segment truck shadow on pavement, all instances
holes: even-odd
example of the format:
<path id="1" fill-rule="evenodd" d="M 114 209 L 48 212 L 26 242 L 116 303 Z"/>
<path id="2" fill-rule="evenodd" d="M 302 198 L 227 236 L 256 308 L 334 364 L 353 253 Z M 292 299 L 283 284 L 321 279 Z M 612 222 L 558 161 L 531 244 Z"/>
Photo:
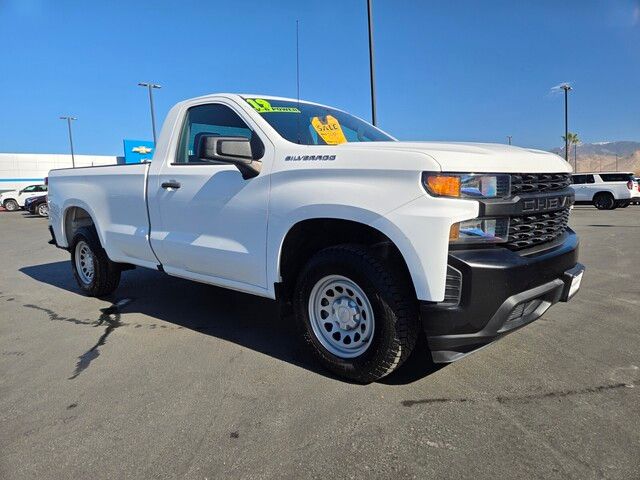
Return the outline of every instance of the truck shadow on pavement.
<path id="1" fill-rule="evenodd" d="M 148 269 L 139 268 L 131 271 L 123 272 L 120 285 L 114 294 L 104 298 L 115 305 L 122 304 L 123 299 L 136 299 L 119 308 L 123 316 L 120 328 L 125 328 L 130 324 L 126 319 L 126 313 L 137 313 L 240 345 L 327 377 L 337 379 L 334 375 L 322 368 L 306 350 L 299 340 L 294 318 L 290 316 L 281 317 L 276 303 L 268 299 L 181 279 Z M 401 368 L 379 382 L 390 385 L 402 385 L 414 382 L 441 368 L 432 363 L 424 344 L 425 340 L 421 339 L 413 354 Z M 21 272 L 36 280 L 81 296 L 77 287 L 68 260 L 20 268 Z M 47 311 L 50 317 L 57 314 L 46 309 L 48 305 L 27 305 L 31 308 Z"/>

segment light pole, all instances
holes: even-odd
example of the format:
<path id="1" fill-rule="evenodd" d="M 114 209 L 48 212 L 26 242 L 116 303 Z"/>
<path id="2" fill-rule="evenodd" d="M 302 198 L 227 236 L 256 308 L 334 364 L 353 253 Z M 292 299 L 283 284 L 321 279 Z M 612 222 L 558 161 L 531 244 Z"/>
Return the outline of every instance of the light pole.
<path id="1" fill-rule="evenodd" d="M 508 140 L 508 144 L 511 145 L 512 145 L 512 135 L 509 135 L 507 136 Z"/>
<path id="2" fill-rule="evenodd" d="M 560 84 L 560 88 L 564 90 L 564 100 L 565 122 L 565 159 L 568 163 L 569 159 L 569 152 L 568 123 L 568 91 L 573 89 L 572 88 L 569 83 L 565 83 L 561 85 Z"/>
<path id="3" fill-rule="evenodd" d="M 615 171 L 618 172 L 618 153 L 616 153 L 615 156 L 616 157 L 615 164 Z"/>
<path id="4" fill-rule="evenodd" d="M 148 88 L 151 115 L 152 129 L 153 135 L 154 147 L 156 143 L 156 134 L 155 117 L 152 90 L 161 88 L 161 85 L 145 82 L 141 82 L 137 85 Z"/>
<path id="5" fill-rule="evenodd" d="M 369 50 L 370 76 L 371 107 L 372 114 L 372 123 L 375 127 L 377 123 L 376 107 L 375 88 L 374 52 L 373 37 L 372 1 L 372 0 L 367 0 L 368 24 Z"/>
<path id="6" fill-rule="evenodd" d="M 72 161 L 72 168 L 75 168 L 75 161 L 73 143 L 72 134 L 71 121 L 73 120 L 74 121 L 78 119 L 76 117 L 66 116 L 61 116 L 59 117 L 61 120 L 65 120 L 67 121 L 70 146 Z"/>

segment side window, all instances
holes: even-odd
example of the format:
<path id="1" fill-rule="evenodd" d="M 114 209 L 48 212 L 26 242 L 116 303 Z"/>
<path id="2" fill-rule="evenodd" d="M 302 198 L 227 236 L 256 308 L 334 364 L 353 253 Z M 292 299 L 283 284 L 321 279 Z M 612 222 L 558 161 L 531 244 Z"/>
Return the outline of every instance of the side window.
<path id="1" fill-rule="evenodd" d="M 187 113 L 181 134 L 179 146 L 176 158 L 176 163 L 203 163 L 195 156 L 197 146 L 202 134 L 206 134 L 222 136 L 243 137 L 250 139 L 254 152 L 259 151 L 262 144 L 259 138 L 233 110 L 225 105 L 219 104 L 207 104 L 190 108 Z"/>
<path id="2" fill-rule="evenodd" d="M 584 183 L 592 184 L 595 183 L 595 180 L 593 175 L 584 175 L 585 179 L 585 181 Z"/>
<path id="3" fill-rule="evenodd" d="M 574 175 L 570 178 L 572 178 L 572 183 L 575 184 L 582 184 L 586 183 L 585 180 L 584 175 Z"/>
<path id="4" fill-rule="evenodd" d="M 31 185 L 33 186 L 29 186 L 23 189 L 23 192 L 31 192 L 35 191 L 36 187 L 37 186 Z"/>
<path id="5" fill-rule="evenodd" d="M 625 182 L 630 180 L 631 179 L 631 175 L 630 174 L 622 173 L 614 173 L 612 174 L 602 174 L 600 175 L 603 181 L 608 182 Z"/>
<path id="6" fill-rule="evenodd" d="M 47 187 L 43 185 L 39 185 L 35 187 L 34 191 L 37 192 L 43 192 L 47 191 Z"/>

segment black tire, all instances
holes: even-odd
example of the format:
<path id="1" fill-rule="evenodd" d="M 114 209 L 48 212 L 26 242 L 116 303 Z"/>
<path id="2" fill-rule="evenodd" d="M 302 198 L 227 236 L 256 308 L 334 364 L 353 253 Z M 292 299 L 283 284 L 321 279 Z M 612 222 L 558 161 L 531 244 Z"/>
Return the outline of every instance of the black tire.
<path id="1" fill-rule="evenodd" d="M 121 271 L 120 266 L 109 259 L 101 245 L 96 231 L 94 227 L 80 227 L 74 235 L 70 247 L 72 268 L 74 276 L 79 287 L 86 295 L 91 296 L 99 297 L 107 295 L 113 292 L 117 287 L 120 281 Z M 87 282 L 83 280 L 83 276 L 78 272 L 76 263 L 77 247 L 80 242 L 84 242 L 89 247 L 93 260 L 93 275 L 91 281 Z"/>
<path id="2" fill-rule="evenodd" d="M 612 194 L 604 192 L 595 195 L 593 199 L 593 204 L 597 209 L 602 210 L 612 210 L 616 208 L 616 202 Z"/>
<path id="3" fill-rule="evenodd" d="M 419 332 L 419 318 L 415 293 L 410 281 L 379 257 L 370 249 L 362 246 L 346 244 L 327 248 L 319 252 L 311 258 L 299 275 L 293 301 L 294 312 L 305 343 L 322 365 L 339 376 L 361 383 L 369 383 L 388 375 L 402 364 L 410 355 L 416 343 Z M 354 282 L 365 294 L 372 308 L 374 320 L 373 335 L 366 350 L 355 358 L 344 358 L 335 355 L 323 346 L 313 330 L 309 313 L 310 296 L 315 285 L 326 277 L 332 275 L 340 275 Z"/>
<path id="4" fill-rule="evenodd" d="M 47 203 L 43 203 L 39 205 L 38 205 L 36 209 L 38 215 L 42 217 L 48 217 L 48 207 Z"/>
<path id="5" fill-rule="evenodd" d="M 627 208 L 631 203 L 631 201 L 629 200 L 619 200 L 616 205 L 618 209 L 619 208 Z"/>
<path id="6" fill-rule="evenodd" d="M 9 211 L 16 211 L 20 208 L 16 200 L 12 199 L 9 199 L 5 201 L 3 205 L 6 210 Z"/>

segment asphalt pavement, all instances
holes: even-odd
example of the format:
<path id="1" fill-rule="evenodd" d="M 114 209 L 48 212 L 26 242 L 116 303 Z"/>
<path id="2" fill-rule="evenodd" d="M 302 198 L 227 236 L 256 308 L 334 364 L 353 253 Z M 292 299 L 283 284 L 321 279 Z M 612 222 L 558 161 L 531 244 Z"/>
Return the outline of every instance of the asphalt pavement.
<path id="1" fill-rule="evenodd" d="M 159 272 L 141 269 L 125 272 L 119 289 L 107 300 L 83 297 L 74 284 L 67 252 L 48 245 L 47 219 L 0 211 L 0 479 L 161 478 L 215 479 L 228 478 L 546 478 L 640 478 L 640 206 L 612 211 L 598 211 L 590 207 L 575 207 L 570 224 L 581 236 L 581 262 L 587 266 L 582 288 L 571 303 L 556 305 L 539 320 L 459 362 L 439 369 L 430 363 L 424 349 L 417 350 L 407 365 L 383 381 L 366 386 L 349 384 L 321 370 L 299 345 L 292 319 L 281 320 L 271 301 L 169 277 Z"/>

